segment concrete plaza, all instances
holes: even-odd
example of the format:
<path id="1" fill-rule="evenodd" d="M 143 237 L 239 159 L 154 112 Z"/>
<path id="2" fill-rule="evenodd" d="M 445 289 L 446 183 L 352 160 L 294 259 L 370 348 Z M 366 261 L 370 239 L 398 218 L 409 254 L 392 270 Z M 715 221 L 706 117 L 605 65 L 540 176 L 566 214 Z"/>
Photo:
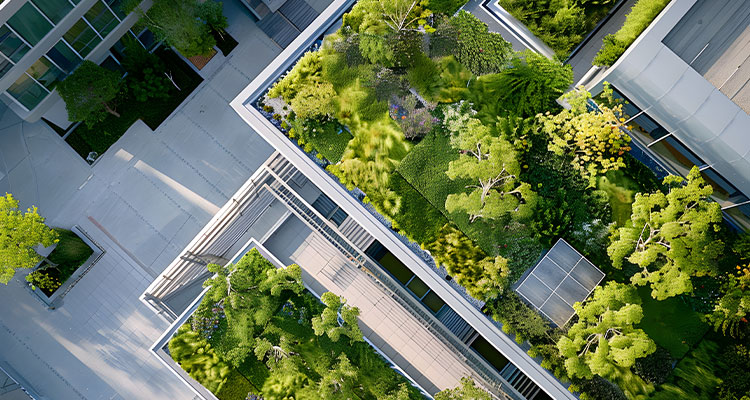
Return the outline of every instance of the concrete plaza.
<path id="1" fill-rule="evenodd" d="M 105 249 L 105 255 L 66 296 L 58 309 L 49 311 L 22 283 L 21 273 L 6 287 L 0 287 L 0 298 L 6 306 L 0 309 L 0 362 L 11 367 L 41 399 L 193 399 L 193 393 L 147 351 L 168 325 L 137 298 L 271 153 L 272 149 L 227 105 L 282 49 L 261 32 L 238 0 L 228 0 L 223 3 L 230 25 L 227 31 L 241 43 L 226 59 L 220 53 L 200 72 L 206 81 L 154 132 L 139 121 L 91 168 L 45 123 L 24 123 L 7 109 L 0 110 L 0 192 L 12 192 L 25 208 L 36 204 L 51 226 L 70 227 L 77 224 Z M 321 0 L 309 2 L 318 11 L 322 11 L 329 1 Z"/>

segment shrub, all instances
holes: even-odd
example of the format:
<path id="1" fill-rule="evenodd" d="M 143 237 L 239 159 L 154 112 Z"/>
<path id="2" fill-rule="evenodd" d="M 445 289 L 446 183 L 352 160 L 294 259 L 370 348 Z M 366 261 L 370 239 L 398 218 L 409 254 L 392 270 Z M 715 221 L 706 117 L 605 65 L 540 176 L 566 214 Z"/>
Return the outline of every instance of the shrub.
<path id="1" fill-rule="evenodd" d="M 218 393 L 226 382 L 230 371 L 230 366 L 220 359 L 209 343 L 196 332 L 192 331 L 188 325 L 184 325 L 179 328 L 177 333 L 170 341 L 168 346 L 170 354 L 175 361 L 192 377 L 213 393 Z"/>
<path id="2" fill-rule="evenodd" d="M 439 86 L 438 80 L 436 78 L 439 74 L 439 70 L 437 65 L 432 59 L 421 53 L 417 58 L 412 66 L 408 69 L 407 76 L 408 81 L 416 90 L 424 95 L 428 96 L 436 92 Z"/>
<path id="3" fill-rule="evenodd" d="M 148 101 L 151 98 L 165 98 L 169 97 L 169 90 L 173 87 L 167 78 L 153 67 L 148 67 L 143 69 L 141 78 L 135 77 L 128 79 L 128 86 L 136 100 L 140 102 Z"/>
<path id="4" fill-rule="evenodd" d="M 452 15 L 462 7 L 469 1 L 467 0 L 430 0 L 429 5 L 430 10 L 436 13 L 440 13 L 450 15 Z"/>
<path id="5" fill-rule="evenodd" d="M 584 381 L 577 386 L 577 388 L 581 393 L 580 400 L 626 400 L 627 398 L 621 389 L 617 385 L 602 377 L 597 375 L 595 375 L 592 379 Z"/>
<path id="6" fill-rule="evenodd" d="M 737 344 L 729 347 L 723 351 L 721 358 L 730 368 L 722 376 L 723 380 L 719 387 L 718 400 L 731 400 L 742 399 L 750 393 L 750 351 L 745 345 Z"/>
<path id="7" fill-rule="evenodd" d="M 454 50 L 453 54 L 459 62 L 465 66 L 476 75 L 480 75 L 499 72 L 505 67 L 513 52 L 511 44 L 504 40 L 500 34 L 488 31 L 487 25 L 468 12 L 462 11 L 451 19 L 450 23 L 454 26 L 458 33 L 457 45 Z"/>
<path id="8" fill-rule="evenodd" d="M 37 287 L 41 289 L 47 293 L 51 293 L 58 289 L 61 285 L 61 282 L 56 278 L 50 275 L 49 271 L 46 269 L 34 271 L 28 275 L 27 274 L 26 280 L 31 283 L 33 288 Z"/>
<path id="9" fill-rule="evenodd" d="M 402 129 L 407 139 L 415 139 L 423 137 L 432 130 L 434 124 L 439 121 L 431 115 L 431 105 L 421 104 L 417 98 L 412 93 L 403 97 L 395 98 L 391 104 L 389 110 L 390 117 L 396 121 Z"/>
<path id="10" fill-rule="evenodd" d="M 335 41 L 333 44 L 333 49 L 338 53 L 342 55 L 346 63 L 350 67 L 354 67 L 362 64 L 366 62 L 366 60 L 363 56 L 360 50 L 360 45 L 359 34 L 355 33 L 352 33 L 339 40 Z"/>
<path id="11" fill-rule="evenodd" d="M 672 364 L 673 360 L 669 352 L 662 347 L 657 347 L 657 350 L 653 353 L 643 358 L 637 359 L 633 368 L 633 372 L 648 382 L 658 385 L 664 383 L 672 372 Z"/>
<path id="12" fill-rule="evenodd" d="M 502 324 L 502 328 L 504 332 L 515 335 L 515 340 L 519 343 L 526 341 L 533 343 L 544 343 L 549 329 L 549 324 L 542 316 L 527 305 L 513 292 L 508 292 L 496 301 L 488 305 L 489 309 L 494 319 Z"/>
<path id="13" fill-rule="evenodd" d="M 392 69 L 382 67 L 378 69 L 372 70 L 366 80 L 366 83 L 368 87 L 372 88 L 375 98 L 379 101 L 388 101 L 394 96 L 403 96 L 407 91 L 407 85 L 402 76 L 395 74 Z"/>
<path id="14" fill-rule="evenodd" d="M 309 51 L 300 58 L 289 73 L 286 74 L 281 80 L 277 81 L 269 91 L 267 95 L 268 98 L 282 97 L 286 102 L 290 102 L 296 95 L 299 90 L 310 82 L 318 82 L 320 78 L 322 67 L 321 53 L 317 51 Z"/>
<path id="15" fill-rule="evenodd" d="M 605 37 L 603 46 L 592 62 L 594 65 L 611 66 L 652 22 L 671 0 L 639 0 L 632 8 L 623 25 L 616 33 Z"/>
<path id="16" fill-rule="evenodd" d="M 291 106 L 298 118 L 306 119 L 332 116 L 336 110 L 334 103 L 334 99 L 337 95 L 331 83 L 326 82 L 316 83 L 303 85 L 291 101 Z"/>

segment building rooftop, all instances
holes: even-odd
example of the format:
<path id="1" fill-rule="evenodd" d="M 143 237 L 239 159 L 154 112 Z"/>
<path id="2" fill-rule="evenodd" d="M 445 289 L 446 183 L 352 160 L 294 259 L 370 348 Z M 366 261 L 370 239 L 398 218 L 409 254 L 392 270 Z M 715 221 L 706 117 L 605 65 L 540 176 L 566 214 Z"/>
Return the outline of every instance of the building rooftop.
<path id="1" fill-rule="evenodd" d="M 733 0 L 697 1 L 687 13 L 663 40 L 664 44 L 746 112 L 750 113 L 750 36 L 750 2 Z"/>

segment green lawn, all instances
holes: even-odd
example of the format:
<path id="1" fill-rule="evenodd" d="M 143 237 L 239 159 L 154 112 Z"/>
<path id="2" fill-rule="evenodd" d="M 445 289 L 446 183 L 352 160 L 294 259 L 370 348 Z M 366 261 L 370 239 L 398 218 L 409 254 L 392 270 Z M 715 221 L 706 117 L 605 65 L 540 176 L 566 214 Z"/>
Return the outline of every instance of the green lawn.
<path id="1" fill-rule="evenodd" d="M 59 241 L 57 245 L 47 258 L 51 262 L 57 266 L 49 266 L 41 271 L 44 273 L 56 279 L 62 284 L 93 254 L 93 250 L 74 233 L 68 230 L 59 228 L 54 230 L 59 234 Z M 41 287 L 40 288 L 47 296 L 51 296 L 54 292 Z"/>
<path id="2" fill-rule="evenodd" d="M 154 53 L 161 58 L 181 90 L 172 87 L 168 98 L 151 98 L 144 102 L 137 101 L 129 91 L 124 90 L 121 98 L 117 100 L 116 110 L 120 113 L 120 117 L 109 115 L 101 122 L 90 128 L 84 124 L 79 125 L 65 140 L 81 157 L 86 158 L 91 151 L 102 154 L 124 134 L 139 118 L 154 131 L 192 92 L 203 79 L 195 72 L 171 50 L 158 50 Z"/>
<path id="3" fill-rule="evenodd" d="M 658 301 L 652 298 L 648 287 L 642 287 L 637 290 L 643 301 L 642 305 L 644 317 L 639 326 L 659 345 L 668 350 L 675 359 L 681 359 L 695 344 L 699 342 L 709 328 L 707 324 L 702 321 L 700 314 L 692 310 L 689 305 L 678 298 L 673 297 L 663 301 Z"/>
<path id="4" fill-rule="evenodd" d="M 623 226 L 630 218 L 632 211 L 632 204 L 636 192 L 640 190 L 637 183 L 627 176 L 621 170 L 617 171 L 607 171 L 606 176 L 602 176 L 597 179 L 597 188 L 606 192 L 609 197 L 609 202 L 612 209 L 612 219 L 619 226 Z"/>
<path id="5" fill-rule="evenodd" d="M 418 243 L 423 244 L 430 243 L 437 239 L 440 230 L 448 221 L 442 213 L 422 196 L 400 173 L 396 172 L 391 175 L 389 182 L 390 188 L 396 192 L 401 198 L 401 203 L 399 212 L 393 216 L 395 227 L 412 240 Z"/>
<path id="6" fill-rule="evenodd" d="M 316 124 L 316 132 L 310 132 L 304 135 L 305 140 L 309 141 L 317 151 L 331 163 L 335 163 L 339 162 L 349 142 L 354 137 L 340 124 L 332 121 L 319 125 Z"/>

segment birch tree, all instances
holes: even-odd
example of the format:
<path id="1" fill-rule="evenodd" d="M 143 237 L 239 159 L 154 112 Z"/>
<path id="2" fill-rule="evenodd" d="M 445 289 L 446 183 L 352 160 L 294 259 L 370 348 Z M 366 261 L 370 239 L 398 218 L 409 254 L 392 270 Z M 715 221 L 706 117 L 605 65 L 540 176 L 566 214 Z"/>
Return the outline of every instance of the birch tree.
<path id="1" fill-rule="evenodd" d="M 631 220 L 613 234 L 612 241 L 607 250 L 615 268 L 621 268 L 625 259 L 642 269 L 631 278 L 632 283 L 638 285 L 650 285 L 653 297 L 659 300 L 693 291 L 691 277 L 715 273 L 717 261 L 723 250 L 724 244 L 714 236 L 719 231 L 722 218 L 720 204 L 708 200 L 714 189 L 703 181 L 698 168 L 694 167 L 689 174 L 686 182 L 682 177 L 670 176 L 664 179 L 664 184 L 670 187 L 669 193 L 637 194 L 633 203 Z"/>
<path id="2" fill-rule="evenodd" d="M 636 359 L 647 356 L 656 350 L 656 345 L 643 330 L 633 327 L 641 321 L 643 315 L 639 297 L 634 287 L 610 281 L 606 286 L 596 287 L 592 298 L 584 303 L 577 302 L 573 305 L 579 319 L 557 343 L 561 356 L 565 359 L 564 363 L 569 375 L 590 380 L 595 374 L 606 378 L 613 376 L 618 368 L 629 368 L 634 365 Z"/>

